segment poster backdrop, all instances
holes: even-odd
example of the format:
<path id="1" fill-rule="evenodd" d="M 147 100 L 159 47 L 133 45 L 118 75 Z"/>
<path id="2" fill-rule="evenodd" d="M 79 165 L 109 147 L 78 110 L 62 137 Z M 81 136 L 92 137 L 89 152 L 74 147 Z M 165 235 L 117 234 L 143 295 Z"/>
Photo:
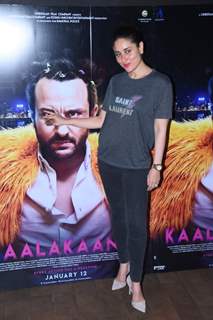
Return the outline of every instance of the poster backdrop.
<path id="1" fill-rule="evenodd" d="M 35 78 L 42 71 L 48 73 L 53 71 L 53 65 L 48 62 L 64 58 L 76 65 L 80 75 L 93 89 L 96 84 L 100 105 L 109 79 L 114 74 L 121 71 L 115 61 L 111 47 L 111 34 L 119 24 L 134 24 L 144 32 L 145 48 L 144 60 L 154 68 L 169 75 L 173 81 L 175 94 L 174 115 L 171 127 L 165 164 L 163 184 L 151 194 L 150 227 L 150 244 L 147 251 L 146 272 L 168 271 L 213 266 L 213 168 L 212 149 L 213 133 L 211 116 L 213 84 L 213 49 L 210 45 L 210 36 L 213 23 L 213 11 L 211 6 L 146 7 L 78 8 L 37 7 L 17 5 L 0 5 L 0 11 L 0 214 L 0 282 L 2 288 L 12 288 L 59 283 L 114 276 L 117 260 L 116 246 L 111 235 L 110 212 L 97 171 L 97 161 L 96 157 L 98 133 L 72 130 L 73 141 L 61 141 L 58 137 L 66 134 L 62 132 L 53 137 L 50 145 L 46 139 L 51 133 L 47 132 L 38 118 L 35 119 L 36 135 L 32 121 L 33 114 L 32 107 L 34 103 L 30 96 Z M 69 97 L 69 92 L 83 92 L 81 87 L 65 88 L 63 80 L 65 74 L 63 70 L 56 75 L 60 78 L 62 91 L 58 94 L 59 88 L 45 88 L 49 99 L 55 103 Z M 66 162 L 63 155 L 64 143 L 72 143 L 75 147 L 68 158 L 73 165 L 70 183 L 65 183 L 62 168 Z M 79 102 L 81 94 L 73 95 L 71 100 Z M 66 202 L 71 202 L 72 206 L 64 207 Z M 57 166 L 57 175 L 51 166 Z M 54 164 L 49 154 L 49 149 L 54 159 Z"/>
<path id="2" fill-rule="evenodd" d="M 95 111 L 89 106 L 86 82 L 88 86 L 88 94 L 94 91 L 91 81 L 92 73 L 100 79 L 100 71 L 91 68 L 91 21 L 89 8 L 57 8 L 18 6 L 1 6 L 0 36 L 1 40 L 0 59 L 1 68 L 0 99 L 0 123 L 1 127 L 0 158 L 0 204 L 0 231 L 1 253 L 0 274 L 2 287 L 17 287 L 48 284 L 105 277 L 113 275 L 117 261 L 116 245 L 111 238 L 110 212 L 97 171 L 97 132 L 89 136 L 87 130 L 72 128 L 68 134 L 66 126 L 54 131 L 43 124 L 42 116 L 50 106 L 65 107 L 67 116 L 83 116 Z M 41 82 L 35 103 L 33 92 L 33 83 L 42 70 L 45 76 L 52 74 L 51 78 L 59 80 L 54 86 L 50 80 Z M 33 108 L 37 104 L 41 107 L 34 120 L 36 134 L 31 120 L 34 116 Z M 73 78 L 72 85 L 67 85 L 68 81 Z M 75 77 L 80 77 L 85 80 L 77 81 Z M 75 106 L 75 112 L 71 107 Z"/>

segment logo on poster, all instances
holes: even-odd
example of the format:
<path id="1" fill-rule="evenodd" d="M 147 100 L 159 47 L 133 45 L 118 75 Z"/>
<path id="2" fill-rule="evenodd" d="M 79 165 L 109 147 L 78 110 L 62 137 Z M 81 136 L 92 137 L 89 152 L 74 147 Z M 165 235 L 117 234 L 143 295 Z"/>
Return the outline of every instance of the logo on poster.
<path id="1" fill-rule="evenodd" d="M 148 11 L 146 10 L 142 10 L 141 14 L 142 16 L 142 17 L 146 18 L 148 15 Z"/>
<path id="2" fill-rule="evenodd" d="M 156 267 L 155 265 L 153 269 L 159 271 L 164 271 L 166 267 L 165 265 L 156 265 Z"/>
<path id="3" fill-rule="evenodd" d="M 165 16 L 164 11 L 162 7 L 157 7 L 159 8 L 155 8 L 154 11 L 154 20 L 157 21 L 163 21 L 165 20 Z"/>
<path id="4" fill-rule="evenodd" d="M 143 9 L 139 11 L 139 16 L 137 20 L 140 22 L 145 23 L 152 21 L 152 16 L 151 12 L 146 9 Z"/>

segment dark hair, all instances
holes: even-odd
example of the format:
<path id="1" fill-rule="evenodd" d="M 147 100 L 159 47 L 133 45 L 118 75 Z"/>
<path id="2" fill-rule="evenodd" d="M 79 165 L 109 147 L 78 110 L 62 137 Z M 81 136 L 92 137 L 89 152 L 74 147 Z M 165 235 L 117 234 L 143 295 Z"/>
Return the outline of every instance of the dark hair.
<path id="1" fill-rule="evenodd" d="M 83 80 L 87 86 L 88 94 L 89 109 L 90 113 L 94 107 L 98 102 L 97 89 L 95 82 L 91 80 L 90 75 L 91 75 L 87 61 L 85 64 L 84 69 L 78 68 L 74 65 L 72 61 L 67 59 L 62 58 L 56 59 L 51 61 L 44 64 L 37 62 L 33 62 L 31 69 L 30 80 L 25 90 L 28 103 L 32 113 L 32 118 L 35 119 L 35 106 L 36 102 L 35 93 L 35 87 L 39 80 L 43 78 L 52 79 L 62 82 L 62 81 L 71 80 L 79 78 Z"/>
<path id="2" fill-rule="evenodd" d="M 113 34 L 112 41 L 112 46 L 113 46 L 115 41 L 120 38 L 124 38 L 128 39 L 132 42 L 136 44 L 138 46 L 141 41 L 143 41 L 143 36 L 141 31 L 137 28 L 133 26 L 121 26 L 115 30 Z"/>

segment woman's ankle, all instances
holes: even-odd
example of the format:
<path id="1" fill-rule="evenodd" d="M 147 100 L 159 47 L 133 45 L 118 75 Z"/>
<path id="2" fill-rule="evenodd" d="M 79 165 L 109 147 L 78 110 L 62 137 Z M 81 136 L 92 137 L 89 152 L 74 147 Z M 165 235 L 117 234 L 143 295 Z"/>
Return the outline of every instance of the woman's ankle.
<path id="1" fill-rule="evenodd" d="M 126 276 L 128 275 L 129 271 L 129 264 L 128 262 L 126 263 L 120 263 L 120 265 L 116 278 L 121 281 L 126 281 Z"/>

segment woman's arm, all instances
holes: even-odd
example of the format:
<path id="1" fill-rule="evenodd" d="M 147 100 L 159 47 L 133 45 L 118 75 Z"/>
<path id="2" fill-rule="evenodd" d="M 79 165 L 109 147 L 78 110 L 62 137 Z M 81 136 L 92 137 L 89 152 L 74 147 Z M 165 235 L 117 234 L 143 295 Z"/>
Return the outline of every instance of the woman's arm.
<path id="1" fill-rule="evenodd" d="M 154 125 L 155 141 L 154 149 L 155 151 L 153 159 L 153 163 L 156 164 L 160 164 L 162 163 L 165 147 L 166 142 L 167 130 L 169 120 L 167 119 L 155 119 Z"/>
<path id="2" fill-rule="evenodd" d="M 163 157 L 165 149 L 166 142 L 167 130 L 169 120 L 167 119 L 155 119 L 154 126 L 155 141 L 154 150 L 155 150 L 153 158 L 153 164 L 162 164 Z M 151 190 L 157 187 L 160 181 L 160 171 L 157 170 L 152 166 L 149 172 L 147 180 L 148 188 L 148 190 Z"/>
<path id="3" fill-rule="evenodd" d="M 91 116 L 87 118 L 67 118 L 63 117 L 58 113 L 55 112 L 53 113 L 46 114 L 44 117 L 45 123 L 48 125 L 53 125 L 57 126 L 62 125 L 70 125 L 82 128 L 91 129 L 97 129 L 101 128 L 103 124 L 105 119 L 106 113 L 102 108 L 98 116 Z"/>

